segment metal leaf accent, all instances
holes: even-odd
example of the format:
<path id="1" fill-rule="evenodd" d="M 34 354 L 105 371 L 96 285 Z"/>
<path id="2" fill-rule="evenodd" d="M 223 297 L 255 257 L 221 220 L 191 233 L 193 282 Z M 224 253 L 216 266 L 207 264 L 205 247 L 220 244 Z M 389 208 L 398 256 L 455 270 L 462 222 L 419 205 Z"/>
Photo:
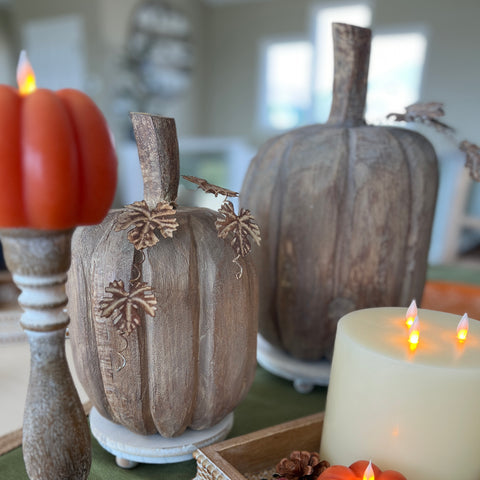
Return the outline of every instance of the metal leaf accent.
<path id="1" fill-rule="evenodd" d="M 390 113 L 387 118 L 393 117 L 394 121 L 417 122 L 432 126 L 438 131 L 450 139 L 460 151 L 466 154 L 465 167 L 469 169 L 470 176 L 475 182 L 480 182 L 480 147 L 474 143 L 464 140 L 460 142 L 456 136 L 453 128 L 438 120 L 438 118 L 444 116 L 443 104 L 439 102 L 431 102 L 427 103 L 416 103 L 405 108 L 405 113 Z"/>
<path id="2" fill-rule="evenodd" d="M 200 188 L 207 193 L 211 193 L 215 195 L 216 198 L 219 195 L 229 197 L 238 197 L 239 193 L 213 184 L 210 184 L 207 180 L 199 178 L 194 176 L 190 176 L 182 175 L 184 179 L 191 182 L 195 184 Z"/>
<path id="3" fill-rule="evenodd" d="M 480 182 L 480 147 L 477 145 L 466 140 L 463 140 L 459 145 L 459 149 L 466 154 L 466 158 L 465 167 L 469 169 L 470 177 L 475 181 Z"/>
<path id="4" fill-rule="evenodd" d="M 178 223 L 175 217 L 175 210 L 172 205 L 166 202 L 160 202 L 152 211 L 144 200 L 138 201 L 126 206 L 124 211 L 117 217 L 115 231 L 123 230 L 133 226 L 134 228 L 128 232 L 128 239 L 134 246 L 138 250 L 153 246 L 160 240 L 154 231 L 158 229 L 164 238 L 173 237 L 173 233 L 178 227 Z"/>
<path id="5" fill-rule="evenodd" d="M 260 245 L 260 230 L 253 217 L 248 209 L 241 208 L 239 216 L 235 213 L 234 206 L 231 201 L 225 201 L 218 212 L 223 216 L 216 221 L 215 225 L 217 229 L 219 237 L 225 239 L 231 233 L 234 235 L 230 243 L 237 255 L 244 256 L 250 252 L 251 248 L 250 237 L 254 240 L 257 245 Z"/>
<path id="6" fill-rule="evenodd" d="M 444 116 L 445 114 L 443 107 L 443 103 L 437 102 L 428 102 L 424 103 L 418 103 L 410 105 L 405 108 L 405 113 L 390 113 L 387 118 L 393 117 L 394 121 L 417 122 L 433 126 L 437 130 L 443 133 L 453 133 L 455 129 L 438 120 L 439 118 Z"/>
<path id="7" fill-rule="evenodd" d="M 152 288 L 146 282 L 137 282 L 132 285 L 129 293 L 125 290 L 123 281 L 119 280 L 115 280 L 105 288 L 105 292 L 112 295 L 109 297 L 104 297 L 99 305 L 99 312 L 102 317 L 112 317 L 114 327 L 119 331 L 121 335 L 129 335 L 139 326 L 141 321 L 140 312 L 142 310 L 147 314 L 153 317 L 155 314 L 157 302 Z"/>

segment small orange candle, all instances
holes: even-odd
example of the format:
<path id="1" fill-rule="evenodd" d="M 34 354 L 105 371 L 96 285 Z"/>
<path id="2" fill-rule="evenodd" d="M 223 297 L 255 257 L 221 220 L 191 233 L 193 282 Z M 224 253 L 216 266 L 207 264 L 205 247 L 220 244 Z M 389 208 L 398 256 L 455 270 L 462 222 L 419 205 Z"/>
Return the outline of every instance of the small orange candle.
<path id="1" fill-rule="evenodd" d="M 77 225 L 98 223 L 103 219 L 111 205 L 116 188 L 117 162 L 110 133 L 102 113 L 90 98 L 78 90 L 66 89 L 55 92 L 36 87 L 34 73 L 25 53 L 21 53 L 17 72 L 19 90 L 6 85 L 0 85 L 0 192 L 0 228 L 28 228 L 50 230 L 68 229 Z"/>
<path id="2" fill-rule="evenodd" d="M 407 480 L 405 476 L 396 471 L 390 470 L 383 471 L 370 461 L 370 462 L 361 460 L 354 463 L 348 467 L 345 466 L 335 465 L 327 469 L 319 476 L 317 480 Z"/>
<path id="3" fill-rule="evenodd" d="M 370 461 L 363 475 L 363 479 L 361 480 L 375 480 L 375 476 L 372 465 L 372 462 Z"/>

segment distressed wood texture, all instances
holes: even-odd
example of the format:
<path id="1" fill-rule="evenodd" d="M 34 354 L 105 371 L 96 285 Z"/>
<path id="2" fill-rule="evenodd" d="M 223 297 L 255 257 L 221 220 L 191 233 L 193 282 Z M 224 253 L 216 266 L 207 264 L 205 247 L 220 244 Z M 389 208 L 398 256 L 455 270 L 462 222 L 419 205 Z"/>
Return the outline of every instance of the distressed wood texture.
<path id="1" fill-rule="evenodd" d="M 31 356 L 30 375 L 23 421 L 23 455 L 28 476 L 32 480 L 53 480 L 60 479 L 83 480 L 87 478 L 91 463 L 90 434 L 86 417 L 67 364 L 65 352 L 65 330 L 70 320 L 64 310 L 66 303 L 65 284 L 70 263 L 70 247 L 72 231 L 39 231 L 24 229 L 13 229 L 0 231 L 7 266 L 13 274 L 13 280 L 22 291 L 18 300 L 24 312 L 20 320 L 29 340 Z"/>
<path id="2" fill-rule="evenodd" d="M 332 107 L 328 123 L 300 128 L 272 139 L 263 146 L 251 163 L 241 191 L 241 205 L 251 210 L 262 230 L 262 245 L 254 251 L 260 287 L 259 330 L 266 340 L 297 358 L 308 360 L 331 358 L 338 319 L 349 311 L 374 306 L 408 306 L 412 298 L 421 299 L 426 276 L 427 260 L 438 182 L 438 165 L 433 147 L 425 138 L 415 132 L 398 128 L 367 126 L 363 120 L 370 41 L 370 30 L 343 24 L 334 24 L 335 73 Z"/>
<path id="3" fill-rule="evenodd" d="M 103 416 L 139 434 L 159 433 L 166 437 L 178 436 L 187 428 L 204 429 L 215 425 L 234 409 L 247 393 L 254 377 L 258 307 L 258 288 L 253 263 L 248 257 L 239 259 L 244 273 L 238 281 L 235 276 L 238 267 L 231 261 L 235 255 L 228 243 L 218 238 L 215 226 L 216 212 L 207 209 L 177 207 L 175 214 L 179 225 L 172 238 L 161 238 L 156 245 L 137 251 L 128 240 L 126 231 L 114 231 L 121 210 L 112 210 L 101 225 L 77 229 L 73 239 L 73 255 L 68 284 L 72 322 L 70 330 L 77 371 L 84 387 L 96 408 Z M 144 114 L 133 114 L 132 118 L 143 169 L 145 197 L 152 203 L 175 200 L 176 194 L 168 185 L 178 185 L 178 149 L 170 144 L 177 141 L 173 119 L 163 119 Z M 98 309 L 109 283 L 121 279 L 128 287 L 129 280 L 140 273 L 139 280 L 151 286 L 158 302 L 154 317 L 142 313 L 140 324 L 130 335 L 119 335 L 111 319 L 102 317 Z M 144 134 L 148 137 L 150 154 L 144 155 Z M 151 144 L 151 127 L 157 140 Z"/>
<path id="4" fill-rule="evenodd" d="M 255 478 L 253 474 L 274 468 L 282 458 L 287 457 L 295 450 L 314 452 L 318 452 L 321 440 L 324 417 L 324 412 L 312 415 L 263 429 L 196 450 L 194 456 L 197 462 L 197 475 L 194 480 L 245 480 L 249 478 Z"/>

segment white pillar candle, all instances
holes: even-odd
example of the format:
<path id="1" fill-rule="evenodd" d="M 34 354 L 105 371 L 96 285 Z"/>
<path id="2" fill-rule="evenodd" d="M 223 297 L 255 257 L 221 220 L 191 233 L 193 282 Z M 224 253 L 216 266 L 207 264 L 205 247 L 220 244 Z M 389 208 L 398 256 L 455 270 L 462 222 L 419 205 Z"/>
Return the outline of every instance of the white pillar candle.
<path id="1" fill-rule="evenodd" d="M 459 342 L 456 337 L 460 316 L 427 310 L 419 309 L 418 313 L 420 329 L 419 343 L 416 349 L 410 350 L 404 308 L 376 308 L 352 312 L 341 319 L 338 323 L 322 438 L 320 456 L 332 464 L 349 465 L 359 459 L 370 459 L 382 469 L 400 470 L 409 480 L 480 480 L 480 321 L 471 321 L 465 342 Z"/>

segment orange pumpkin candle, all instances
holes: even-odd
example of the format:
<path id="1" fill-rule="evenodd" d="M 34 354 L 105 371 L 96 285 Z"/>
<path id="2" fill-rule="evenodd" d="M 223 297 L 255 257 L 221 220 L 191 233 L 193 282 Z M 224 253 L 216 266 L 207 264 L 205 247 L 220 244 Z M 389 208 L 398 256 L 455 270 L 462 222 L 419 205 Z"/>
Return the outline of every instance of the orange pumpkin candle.
<path id="1" fill-rule="evenodd" d="M 79 90 L 67 89 L 56 91 L 36 88 L 34 75 L 26 56 L 22 52 L 17 73 L 19 91 L 7 85 L 0 85 L 0 184 L 0 226 L 4 228 L 28 228 L 48 230 L 59 230 L 71 228 L 78 225 L 99 223 L 103 219 L 111 205 L 115 191 L 117 175 L 117 162 L 110 133 L 103 115 L 91 99 Z"/>
<path id="2" fill-rule="evenodd" d="M 381 471 L 377 466 L 366 461 L 358 461 L 347 467 L 345 466 L 335 465 L 327 469 L 319 476 L 317 480 L 407 480 L 401 473 L 391 470 Z"/>

